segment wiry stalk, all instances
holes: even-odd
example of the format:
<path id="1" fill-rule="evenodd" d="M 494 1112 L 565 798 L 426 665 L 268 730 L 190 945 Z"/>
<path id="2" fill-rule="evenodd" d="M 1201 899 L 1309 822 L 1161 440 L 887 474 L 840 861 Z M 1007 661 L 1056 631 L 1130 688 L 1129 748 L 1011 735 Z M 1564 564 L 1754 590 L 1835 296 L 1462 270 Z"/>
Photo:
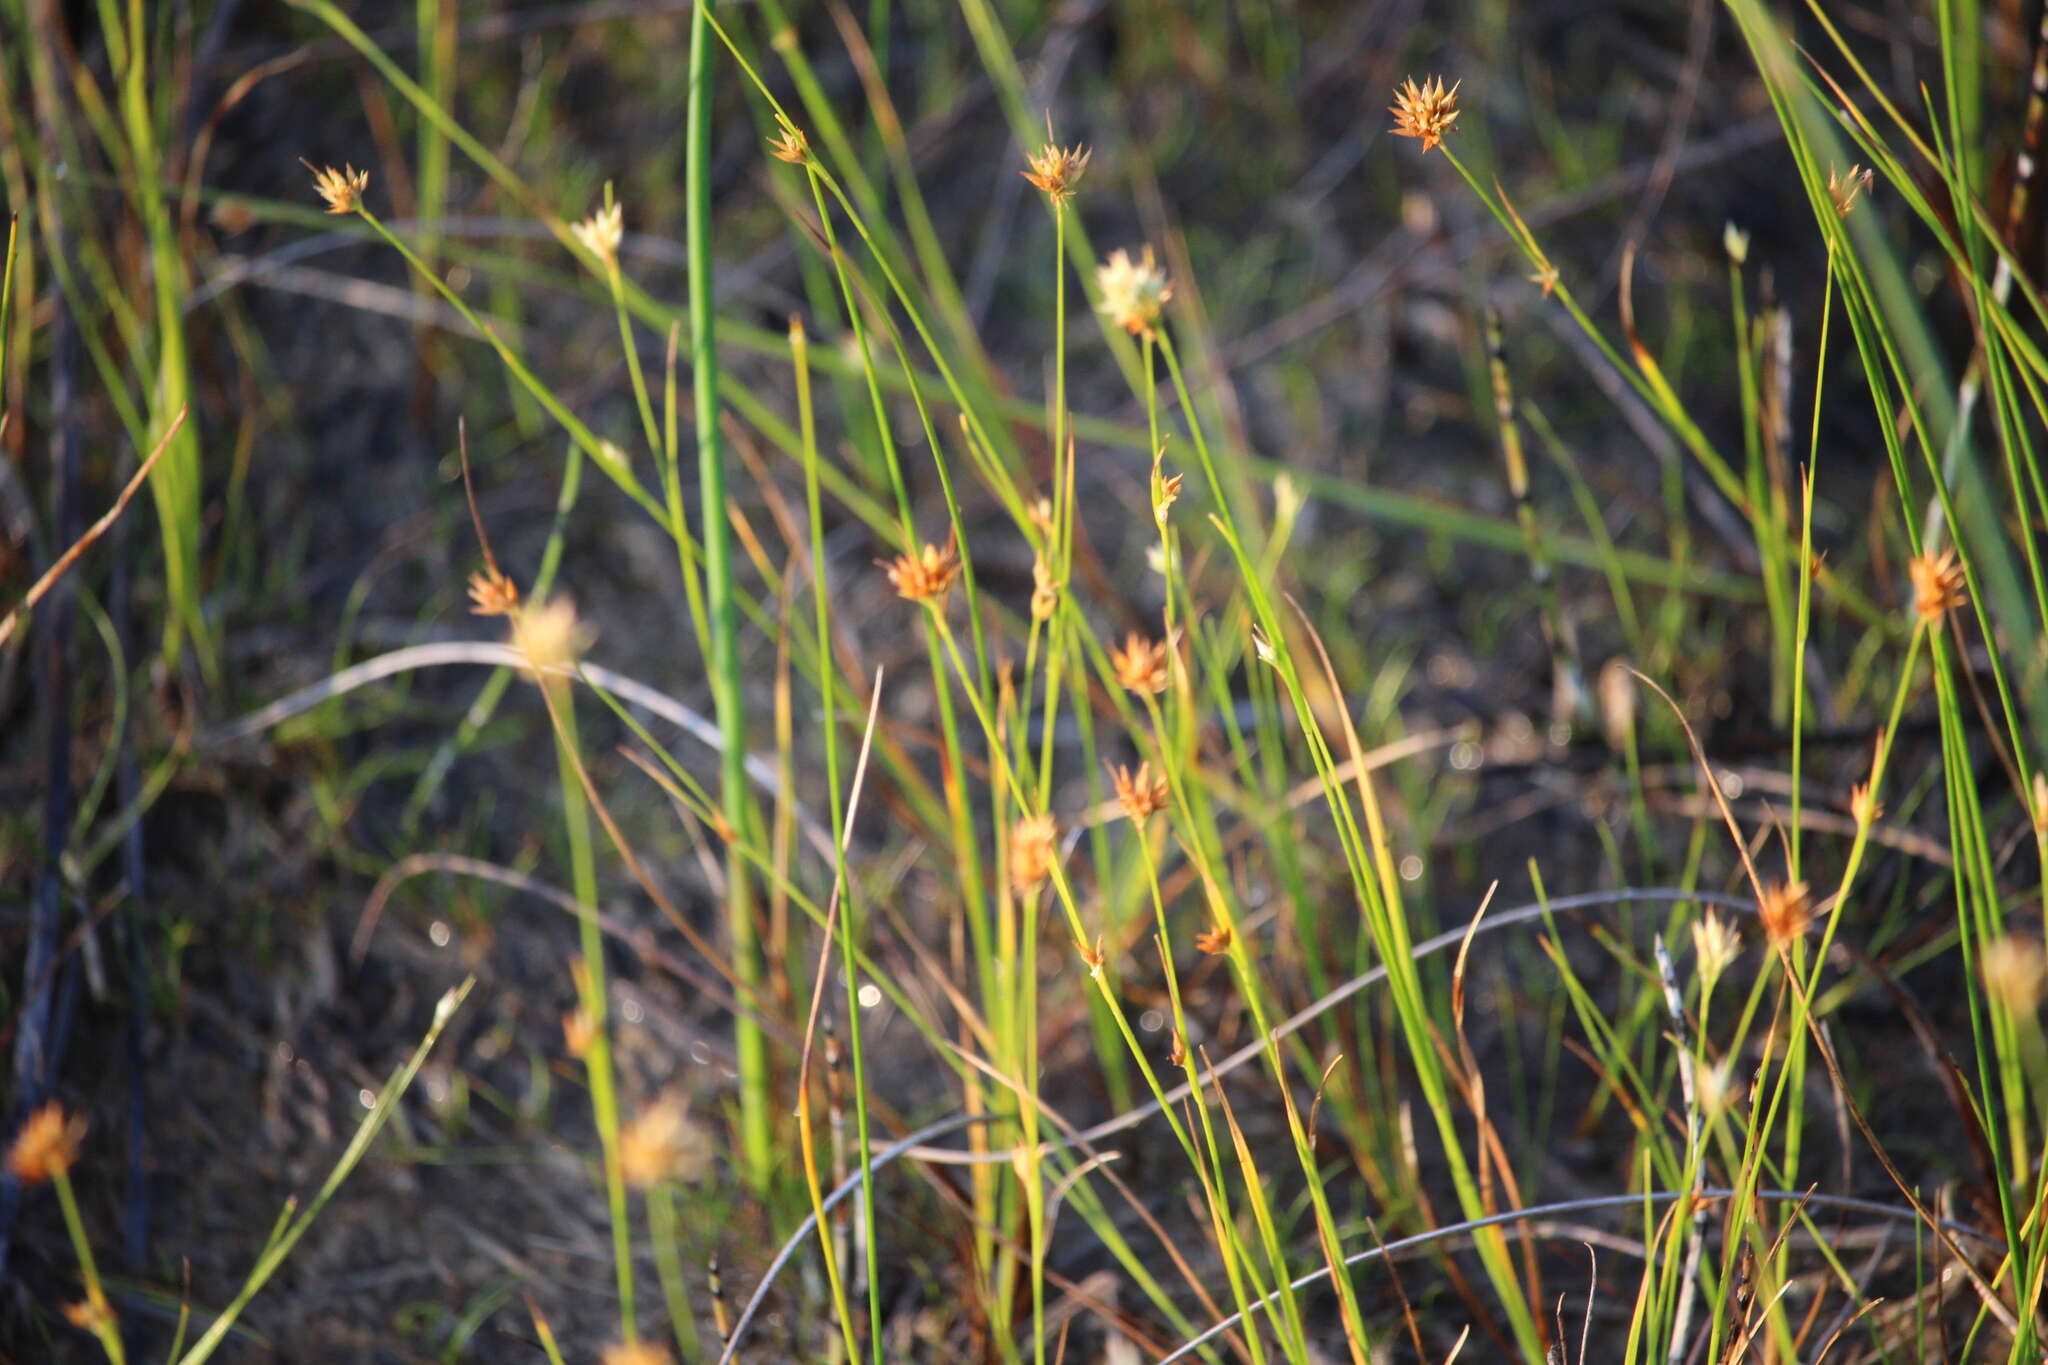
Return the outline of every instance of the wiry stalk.
<path id="1" fill-rule="evenodd" d="M 1552 661 L 1554 721 L 1568 726 L 1574 724 L 1588 701 L 1576 634 L 1562 610 L 1543 533 L 1530 493 L 1527 463 L 1520 432 L 1511 378 L 1508 370 L 1500 314 L 1490 305 L 1485 314 L 1486 344 L 1496 418 L 1508 485 L 1524 537 L 1531 578 L 1538 591 L 1544 634 Z"/>
<path id="2" fill-rule="evenodd" d="M 716 720 L 725 742 L 721 755 L 721 809 L 728 841 L 745 841 L 751 820 L 745 773 L 746 729 L 737 634 L 737 604 L 727 512 L 727 478 L 719 421 L 718 378 L 712 278 L 710 178 L 710 59 L 709 0 L 693 9 L 687 92 L 686 241 L 689 266 L 689 305 L 699 471 L 700 527 L 711 644 L 710 677 Z M 738 1058 L 742 1165 L 748 1182 L 759 1193 L 767 1192 L 774 1165 L 766 1042 L 757 1024 L 743 1015 L 734 1020 Z M 749 991 L 759 986 L 762 974 L 748 872 L 744 859 L 730 852 L 726 860 L 727 912 L 734 972 Z"/>

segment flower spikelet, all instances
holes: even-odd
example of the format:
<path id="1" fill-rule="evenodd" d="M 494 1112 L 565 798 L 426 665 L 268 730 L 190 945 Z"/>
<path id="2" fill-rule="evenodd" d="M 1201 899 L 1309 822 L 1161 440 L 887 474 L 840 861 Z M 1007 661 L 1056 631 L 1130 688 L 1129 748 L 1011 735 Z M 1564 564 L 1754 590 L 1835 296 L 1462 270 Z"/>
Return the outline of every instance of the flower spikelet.
<path id="1" fill-rule="evenodd" d="M 315 189 L 326 204 L 326 212 L 335 215 L 345 215 L 356 211 L 369 181 L 369 171 L 358 171 L 350 164 L 339 170 L 331 166 L 313 167 L 310 163 L 302 162 L 313 172 Z"/>
<path id="2" fill-rule="evenodd" d="M 572 227 L 572 233 L 581 244 L 608 267 L 616 265 L 618 249 L 623 239 L 622 206 L 615 201 L 598 207 L 586 218 Z"/>
<path id="3" fill-rule="evenodd" d="M 64 1175 L 77 1161 L 86 1126 L 84 1118 L 66 1114 L 60 1102 L 52 1101 L 32 1112 L 24 1123 L 7 1157 L 8 1168 L 26 1184 L 33 1185 Z"/>
<path id="4" fill-rule="evenodd" d="M 1758 916 L 1766 935 L 1773 947 L 1781 949 L 1805 933 L 1812 919 L 1812 903 L 1809 887 L 1805 881 L 1793 881 L 1788 883 L 1770 883 L 1763 886 L 1759 900 Z"/>
<path id="5" fill-rule="evenodd" d="M 537 673 L 556 673 L 571 669 L 591 642 L 592 634 L 578 619 L 573 602 L 565 596 L 558 595 L 529 603 L 512 614 L 512 644 L 523 655 L 527 665 Z"/>
<path id="6" fill-rule="evenodd" d="M 1058 607 L 1060 585 L 1059 581 L 1041 554 L 1034 558 L 1033 571 L 1034 589 L 1029 603 L 1033 620 L 1044 621 L 1050 619 Z"/>
<path id="7" fill-rule="evenodd" d="M 778 115 L 780 129 L 779 136 L 768 143 L 770 154 L 779 160 L 791 164 L 801 165 L 807 163 L 809 156 L 809 145 L 806 135 L 793 123 Z"/>
<path id="8" fill-rule="evenodd" d="M 1389 109 L 1396 119 L 1393 131 L 1396 135 L 1420 139 L 1424 153 L 1438 146 L 1459 115 L 1457 99 L 1461 82 L 1446 90 L 1440 76 L 1418 83 L 1411 76 L 1395 91 L 1395 102 Z"/>
<path id="9" fill-rule="evenodd" d="M 889 561 L 879 561 L 900 597 L 912 601 L 941 601 L 953 585 L 960 571 L 957 542 L 950 538 L 943 547 L 928 543 L 916 554 L 900 555 Z"/>
<path id="10" fill-rule="evenodd" d="M 472 614 L 483 616 L 511 616 L 519 610 L 520 594 L 513 581 L 494 565 L 489 565 L 483 570 L 472 574 L 469 580 L 468 591 L 472 604 Z"/>
<path id="11" fill-rule="evenodd" d="M 1853 164 L 1847 173 L 1841 173 L 1831 168 L 1827 185 L 1829 194 L 1839 216 L 1846 217 L 1852 210 L 1859 197 L 1869 191 L 1874 179 L 1873 170 Z"/>
<path id="12" fill-rule="evenodd" d="M 1151 640 L 1139 632 L 1133 631 L 1127 634 L 1123 647 L 1110 651 L 1110 661 L 1114 676 L 1119 685 L 1132 692 L 1144 695 L 1156 695 L 1166 691 L 1169 680 L 1168 663 L 1170 656 L 1170 643 Z"/>
<path id="13" fill-rule="evenodd" d="M 1984 947 L 1979 965 L 1989 996 L 2013 1014 L 2026 1015 L 2034 1011 L 2048 994 L 2048 959 L 2040 940 L 2024 936 L 2004 935 Z"/>
<path id="14" fill-rule="evenodd" d="M 1695 971 L 1709 990 L 1740 953 L 1740 940 L 1737 931 L 1720 914 L 1710 911 L 1692 923 L 1691 930 L 1695 955 Z"/>
<path id="15" fill-rule="evenodd" d="M 643 1188 L 668 1180 L 697 1180 L 711 1168 L 710 1142 L 701 1128 L 689 1118 L 680 1098 L 665 1094 L 619 1131 L 618 1159 L 622 1176 L 629 1183 Z"/>
<path id="16" fill-rule="evenodd" d="M 1050 122 L 1048 122 L 1048 142 L 1041 150 L 1028 156 L 1028 169 L 1021 173 L 1032 185 L 1044 193 L 1055 207 L 1062 206 L 1070 199 L 1092 156 L 1091 150 L 1082 144 L 1063 149 L 1050 141 Z"/>
<path id="17" fill-rule="evenodd" d="M 1165 303 L 1172 297 L 1172 289 L 1158 263 L 1152 248 L 1148 244 L 1135 261 L 1124 249 L 1116 250 L 1097 270 L 1096 281 L 1101 300 L 1097 309 L 1108 319 L 1134 336 L 1148 336 L 1154 333 Z"/>
<path id="18" fill-rule="evenodd" d="M 1916 556 L 1909 561 L 1908 569 L 1915 596 L 1914 605 L 1916 613 L 1924 621 L 1932 623 L 1948 612 L 1962 606 L 1966 600 L 1965 577 L 1952 548 L 1945 548 L 1937 554 Z"/>
<path id="19" fill-rule="evenodd" d="M 1049 813 L 1022 817 L 1013 828 L 1009 852 L 1009 872 L 1013 887 L 1020 892 L 1030 892 L 1040 885 L 1051 873 L 1057 854 L 1058 829 L 1056 819 Z"/>
<path id="20" fill-rule="evenodd" d="M 1170 801 L 1169 785 L 1164 775 L 1154 774 L 1148 762 L 1141 762 L 1135 772 L 1120 764 L 1112 772 L 1113 787 L 1123 812 L 1132 822 L 1141 824 L 1152 814 L 1167 808 Z"/>
<path id="21" fill-rule="evenodd" d="M 115 1327 L 116 1322 L 111 1306 L 99 1284 L 89 1285 L 85 1300 L 63 1305 L 63 1316 L 74 1327 L 103 1336 Z"/>

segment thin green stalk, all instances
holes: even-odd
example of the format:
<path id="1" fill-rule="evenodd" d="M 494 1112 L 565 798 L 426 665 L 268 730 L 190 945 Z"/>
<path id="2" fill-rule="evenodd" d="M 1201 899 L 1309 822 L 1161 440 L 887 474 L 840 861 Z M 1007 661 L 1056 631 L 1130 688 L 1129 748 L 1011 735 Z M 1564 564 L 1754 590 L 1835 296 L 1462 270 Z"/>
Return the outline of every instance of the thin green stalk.
<path id="1" fill-rule="evenodd" d="M 296 1199 L 288 1200 L 280 1217 L 277 1233 L 267 1245 L 239 1291 L 198 1341 L 177 1360 L 177 1365 L 202 1365 L 220 1347 L 245 1308 L 289 1255 L 360 1161 L 395 1109 L 446 1026 L 476 983 L 472 976 L 439 999 L 429 1031 L 404 1064 L 385 1085 L 325 1181 L 303 1212 L 297 1212 Z"/>
<path id="2" fill-rule="evenodd" d="M 659 1279 L 677 1347 L 686 1365 L 701 1359 L 702 1347 L 689 1299 L 678 1248 L 679 1228 L 673 1186 L 664 1180 L 645 1193 L 650 1237 Z"/>
<path id="3" fill-rule="evenodd" d="M 704 555 L 704 580 L 712 649 L 708 660 L 715 717 L 724 741 L 721 757 L 722 812 L 729 840 L 746 840 L 752 821 L 745 770 L 746 730 L 731 543 L 727 517 L 727 477 L 720 426 L 711 244 L 711 44 L 708 21 L 709 0 L 692 9 L 686 124 L 686 243 L 689 265 L 689 306 L 699 472 L 700 538 Z M 766 1041 L 756 1022 L 743 1017 L 735 1020 L 739 1087 L 742 1166 L 748 1183 L 759 1193 L 767 1193 L 775 1166 Z M 729 851 L 726 861 L 728 919 L 734 972 L 746 987 L 757 990 L 763 978 L 746 864 Z"/>
<path id="4" fill-rule="evenodd" d="M 582 762 L 571 690 L 560 679 L 544 678 L 538 683 L 556 739 L 559 784 L 570 851 L 573 895 L 587 913 L 578 915 L 582 967 L 578 982 L 581 1006 L 591 1027 L 591 1040 L 584 1060 L 594 1119 L 599 1135 L 622 1332 L 627 1341 L 638 1340 L 631 1244 L 631 1229 L 624 1178 L 619 1159 L 620 1111 L 611 1052 L 603 934 L 596 915 L 599 903 L 588 801 L 580 776 Z"/>
<path id="5" fill-rule="evenodd" d="M 90 1316 L 88 1326 L 98 1340 L 112 1365 L 126 1365 L 126 1356 L 119 1328 L 105 1293 L 68 1173 L 60 1168 L 52 1174 L 66 1229 L 78 1261 L 85 1294 L 84 1307 Z"/>
<path id="6" fill-rule="evenodd" d="M 795 371 L 804 467 L 819 665 L 818 680 L 822 712 L 825 718 L 823 741 L 833 830 L 842 830 L 844 822 L 835 698 L 836 673 L 831 661 L 830 586 L 826 573 L 826 545 L 818 471 L 819 460 L 811 393 L 808 344 L 800 320 L 791 318 L 791 352 Z M 876 1217 L 871 1158 L 872 1149 L 862 1026 L 858 1001 L 861 979 L 856 947 L 859 939 L 857 898 L 846 869 L 843 839 L 834 847 L 834 890 L 843 896 L 839 932 L 845 996 L 854 1006 L 847 1011 L 858 1158 L 862 1184 L 860 1211 L 863 1225 L 870 1340 L 875 1365 L 882 1365 Z M 853 1341 L 848 1339 L 849 1358 L 856 1354 Z"/>

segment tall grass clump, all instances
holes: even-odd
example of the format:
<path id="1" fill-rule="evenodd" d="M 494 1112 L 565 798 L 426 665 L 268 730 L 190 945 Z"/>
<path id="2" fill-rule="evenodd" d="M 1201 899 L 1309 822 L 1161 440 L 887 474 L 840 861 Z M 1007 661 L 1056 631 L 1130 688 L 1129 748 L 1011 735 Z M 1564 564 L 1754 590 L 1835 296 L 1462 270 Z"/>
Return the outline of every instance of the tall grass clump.
<path id="1" fill-rule="evenodd" d="M 20 237 L 16 268 L 30 298 L 55 285 L 134 461 L 163 443 L 166 451 L 148 486 L 158 515 L 162 657 L 175 666 L 189 643 L 209 678 L 217 677 L 216 647 L 205 609 L 200 423 L 182 421 L 192 395 L 184 303 L 190 287 L 188 257 L 172 214 L 181 162 L 164 150 L 176 109 L 177 84 L 164 70 L 190 60 L 189 37 L 156 24 L 142 0 L 100 5 L 97 35 L 104 44 L 104 67 L 87 62 L 27 0 L 9 4 L 5 22 L 15 38 L 6 73 L 6 154 L 0 172 L 15 222 L 33 228 Z M 31 356 L 17 351 L 17 365 L 26 367 Z"/>
<path id="2" fill-rule="evenodd" d="M 525 1259 L 439 1346 L 453 1360 L 492 1315 L 548 1360 L 1158 1362 L 2043 1360 L 2048 1197 L 2048 777 L 2048 477 L 2048 316 L 2023 239 L 2030 169 L 2003 186 L 1979 7 L 1937 0 L 1923 101 L 1900 105 L 1830 7 L 1724 6 L 1782 144 L 1797 241 L 1709 224 L 1709 267 L 1683 280 L 1644 268 L 1635 236 L 1590 270 L 1506 144 L 1488 70 L 1403 75 L 1360 154 L 1458 286 L 1432 326 L 1468 392 L 1431 400 L 1478 452 L 1466 504 L 1402 489 L 1401 442 L 1372 461 L 1260 447 L 1197 264 L 1136 135 L 1067 105 L 1019 45 L 1060 42 L 1065 11 L 963 0 L 959 35 L 916 8 L 693 5 L 680 17 L 679 184 L 650 184 L 625 154 L 576 183 L 466 108 L 462 5 L 416 0 L 408 67 L 391 34 L 330 0 L 293 0 L 307 39 L 359 65 L 418 213 L 384 211 L 386 173 L 318 163 L 296 208 L 398 272 L 427 375 L 482 370 L 449 441 L 465 489 L 470 635 L 406 640 L 234 719 L 201 532 L 238 523 L 207 515 L 184 321 L 194 276 L 163 144 L 173 102 L 147 57 L 177 48 L 140 5 L 101 7 L 109 85 L 39 40 L 6 57 L 9 194 L 34 207 L 0 295 L 0 385 L 22 365 L 11 301 L 61 295 L 141 472 L 53 575 L 71 571 L 145 478 L 159 510 L 164 649 L 198 655 L 208 723 L 160 760 L 167 775 L 273 731 L 361 743 L 349 798 L 387 771 L 411 782 L 351 947 L 360 965 L 386 907 L 415 876 L 516 889 L 575 919 L 544 965 L 569 1008 L 526 1053 L 533 1104 L 472 1084 L 519 1140 L 566 1151 L 604 1272 L 565 1292 Z M 1011 260 L 963 270 L 902 95 L 906 32 L 967 50 L 1008 137 Z M 53 1101 L 26 1114 L 9 1161 L 18 1183 L 54 1189 L 78 1294 L 64 1314 L 115 1365 L 136 1357 L 147 1272 L 105 1273 L 72 1181 L 93 1159 L 74 1113 Z M 312 1202 L 286 1208 L 245 1280 L 188 1346 L 184 1299 L 165 1360 L 209 1359 L 389 1123 L 391 1158 L 466 1159 L 412 1130 L 400 1103 L 470 986 L 380 1089 Z M 1208 50 L 1302 70 L 1311 16 L 1279 3 L 1130 26 L 1132 65 Z M 429 845 L 468 765 L 554 766 L 506 861 Z M 490 674 L 417 756 L 338 718 L 343 694 L 453 664 Z M 1394 601 L 1471 573 L 1486 684 L 1432 659 L 1448 624 Z M 545 452 L 545 540 L 514 540 L 481 485 L 513 450 Z M 786 323 L 764 325 L 720 292 L 739 252 L 790 260 Z M 568 355 L 507 315 L 523 289 L 595 318 L 606 355 Z M 684 1067 L 634 985 L 659 976 L 677 1013 L 731 1055 Z M 484 249 L 449 220 L 469 177 L 530 244 Z M 606 601 L 603 550 L 653 543 L 654 603 Z M 1606 470 L 1588 434 L 1611 423 L 1656 469 Z M 675 228 L 682 248 L 658 282 L 634 239 Z M 1814 261 L 1813 288 L 1787 287 L 1765 254 Z M 134 218 L 104 242 L 88 224 L 103 198 Z M 593 400 L 578 360 L 615 379 L 615 404 Z M 1555 840 L 1508 832 L 1553 811 Z M 58 177 L 58 150 L 105 183 Z"/>

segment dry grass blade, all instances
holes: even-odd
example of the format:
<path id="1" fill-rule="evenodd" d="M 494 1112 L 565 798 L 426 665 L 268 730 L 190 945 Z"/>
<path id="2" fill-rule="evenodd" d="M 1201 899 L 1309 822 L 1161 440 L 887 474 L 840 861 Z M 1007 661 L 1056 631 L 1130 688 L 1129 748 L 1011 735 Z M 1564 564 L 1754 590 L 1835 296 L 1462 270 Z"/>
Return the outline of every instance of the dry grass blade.
<path id="1" fill-rule="evenodd" d="M 31 586 L 23 599 L 0 620 L 0 647 L 4 647 L 23 617 L 73 566 L 86 551 L 113 526 L 169 447 L 185 421 L 187 410 L 181 407 L 171 420 L 158 442 L 126 484 L 112 506 L 77 539 Z"/>
<path id="2" fill-rule="evenodd" d="M 397 649 L 343 669 L 204 735 L 206 745 L 224 745 L 262 733 L 331 699 L 370 684 L 420 668 L 456 665 L 520 668 L 526 659 L 513 645 L 489 641 L 440 641 Z M 709 718 L 655 688 L 611 669 L 585 661 L 578 666 L 581 678 L 630 705 L 639 707 L 671 723 L 715 752 L 723 746 L 723 734 Z M 825 825 L 800 804 L 796 808 L 799 825 L 815 852 L 829 863 L 835 843 Z M 759 788 L 772 794 L 778 790 L 781 780 L 772 761 L 752 753 L 746 757 L 747 775 Z"/>

